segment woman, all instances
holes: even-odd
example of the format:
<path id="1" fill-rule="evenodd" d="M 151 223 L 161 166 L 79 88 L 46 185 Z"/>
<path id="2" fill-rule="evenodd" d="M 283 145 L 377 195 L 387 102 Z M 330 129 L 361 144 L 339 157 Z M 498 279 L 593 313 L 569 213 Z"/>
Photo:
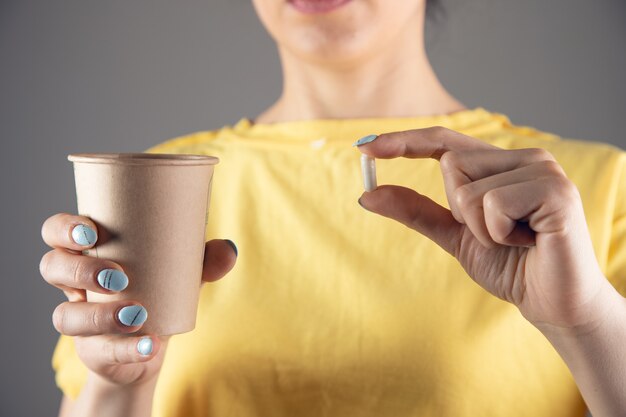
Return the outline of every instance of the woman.
<path id="1" fill-rule="evenodd" d="M 245 120 L 217 131 L 194 133 L 154 147 L 152 152 L 212 154 L 220 157 L 208 227 L 211 236 L 231 237 L 242 253 L 228 280 L 203 286 L 195 331 L 173 337 L 120 337 L 142 328 L 126 320 L 127 312 L 142 313 L 138 302 L 86 303 L 84 290 L 106 292 L 96 277 L 105 268 L 119 271 L 110 290 L 123 291 L 129 280 L 119 265 L 78 255 L 97 241 L 98 227 L 88 218 L 63 214 L 50 217 L 43 226 L 43 239 L 53 248 L 40 263 L 44 279 L 64 290 L 68 298 L 53 314 L 54 325 L 62 334 L 52 362 L 65 395 L 60 416 L 124 416 L 322 416 L 477 416 L 584 416 L 586 403 L 595 417 L 624 415 L 626 400 L 620 389 L 626 384 L 626 304 L 622 295 L 626 286 L 626 154 L 607 145 L 562 140 L 552 135 L 511 125 L 506 117 L 480 109 L 466 110 L 439 82 L 426 57 L 423 38 L 425 0 L 394 2 L 379 0 L 253 0 L 259 17 L 277 43 L 284 74 L 281 98 L 253 121 Z M 203 281 L 212 282 L 227 274 L 234 266 L 238 248 L 228 240 L 207 242 Z M 360 137 L 358 151 L 378 158 L 382 186 L 362 194 L 359 185 L 359 157 L 351 142 Z M 395 219 L 398 225 L 372 213 Z"/>

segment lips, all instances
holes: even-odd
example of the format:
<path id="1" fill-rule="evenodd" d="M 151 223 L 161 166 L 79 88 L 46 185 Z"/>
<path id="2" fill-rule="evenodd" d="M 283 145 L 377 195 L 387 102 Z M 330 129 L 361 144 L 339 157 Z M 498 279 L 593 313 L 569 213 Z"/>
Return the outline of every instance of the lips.
<path id="1" fill-rule="evenodd" d="M 289 4 L 293 7 L 300 12 L 307 14 L 317 14 L 328 13 L 333 11 L 343 6 L 352 1 L 353 0 L 288 0 Z"/>

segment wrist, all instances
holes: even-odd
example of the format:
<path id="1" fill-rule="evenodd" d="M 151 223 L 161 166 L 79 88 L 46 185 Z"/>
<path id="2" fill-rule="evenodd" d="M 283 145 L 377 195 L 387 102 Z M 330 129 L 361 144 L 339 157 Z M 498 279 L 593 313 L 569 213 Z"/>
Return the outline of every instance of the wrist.
<path id="1" fill-rule="evenodd" d="M 576 316 L 585 319 L 579 320 L 574 320 L 576 324 L 569 326 L 555 324 L 543 322 L 530 322 L 550 340 L 557 338 L 567 338 L 565 339 L 585 337 L 596 333 L 620 319 L 626 314 L 626 301 L 609 282 L 606 278 L 603 277 L 601 288 L 594 297 L 593 297 L 576 310 Z"/>
<path id="2" fill-rule="evenodd" d="M 152 378 L 139 384 L 132 384 L 122 385 L 113 383 L 90 371 L 88 375 L 87 381 L 80 394 L 73 408 L 74 415 L 88 415 L 93 417 L 118 416 L 122 415 L 143 416 L 151 416 L 152 401 L 158 377 L 158 374 Z"/>
<path id="3" fill-rule="evenodd" d="M 606 280 L 607 289 L 600 297 L 594 297 L 594 303 L 589 305 L 587 311 L 590 315 L 589 320 L 579 321 L 580 325 L 565 327 L 541 323 L 536 325 L 555 349 L 568 367 L 589 409 L 594 416 L 621 416 L 626 408 L 626 401 L 622 391 L 626 381 L 626 365 L 623 359 L 623 347 L 626 342 L 626 300 Z"/>

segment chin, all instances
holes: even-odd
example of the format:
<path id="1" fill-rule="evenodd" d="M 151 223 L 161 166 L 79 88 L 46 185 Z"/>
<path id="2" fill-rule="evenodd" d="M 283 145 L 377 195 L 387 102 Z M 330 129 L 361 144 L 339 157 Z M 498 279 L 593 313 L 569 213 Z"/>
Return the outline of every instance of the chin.
<path id="1" fill-rule="evenodd" d="M 254 0 L 254 4 L 260 19 L 281 50 L 306 61 L 327 64 L 338 64 L 351 62 L 366 54 L 372 49 L 376 34 L 377 22 L 376 9 L 370 1 L 364 0 L 337 1 L 338 6 L 329 11 L 319 12 L 304 12 L 293 5 L 292 1 L 284 0 Z"/>
<path id="2" fill-rule="evenodd" d="M 350 63 L 371 53 L 372 49 L 376 48 L 375 41 L 371 27 L 351 27 L 342 22 L 315 22 L 314 24 L 297 26 L 293 28 L 288 36 L 279 43 L 279 47 L 286 50 L 290 53 L 308 61 L 330 64 Z"/>
<path id="3" fill-rule="evenodd" d="M 394 40 L 403 29 L 409 26 L 418 27 L 419 19 L 423 19 L 423 10 L 424 0 L 403 0 L 399 2 L 386 0 L 252 0 L 260 19 L 277 44 L 282 53 L 287 53 L 309 62 L 335 66 L 354 64 L 387 48 L 393 47 Z"/>

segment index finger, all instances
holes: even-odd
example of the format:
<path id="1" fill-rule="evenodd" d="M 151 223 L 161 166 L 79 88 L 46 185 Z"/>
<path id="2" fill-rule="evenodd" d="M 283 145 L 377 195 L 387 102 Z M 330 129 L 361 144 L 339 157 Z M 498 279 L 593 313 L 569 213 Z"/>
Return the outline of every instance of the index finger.
<path id="1" fill-rule="evenodd" d="M 404 131 L 381 134 L 378 138 L 368 143 L 357 146 L 361 152 L 376 158 L 387 159 L 400 157 L 411 158 L 431 158 L 439 160 L 444 153 L 451 151 L 485 150 L 498 148 L 458 132 L 442 127 L 431 127 L 429 128 Z"/>
<path id="2" fill-rule="evenodd" d="M 81 251 L 91 247 L 96 243 L 98 236 L 97 228 L 94 222 L 88 217 L 71 215 L 66 213 L 61 213 L 52 216 L 45 221 L 42 227 L 41 233 L 44 241 L 48 246 L 55 248 L 62 248 Z"/>

